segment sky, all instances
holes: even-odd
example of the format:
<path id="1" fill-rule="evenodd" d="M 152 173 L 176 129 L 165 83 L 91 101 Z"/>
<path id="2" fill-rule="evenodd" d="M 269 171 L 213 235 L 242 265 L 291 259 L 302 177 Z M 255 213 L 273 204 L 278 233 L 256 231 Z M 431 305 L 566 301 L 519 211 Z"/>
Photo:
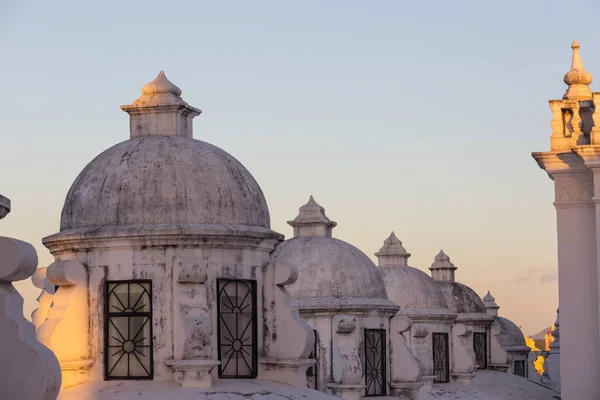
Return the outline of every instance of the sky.
<path id="1" fill-rule="evenodd" d="M 426 271 L 441 248 L 458 268 L 456 278 L 484 296 L 490 289 L 500 307 L 500 314 L 513 320 L 527 334 L 534 334 L 554 323 L 558 303 L 555 216 L 552 181 L 537 165 L 529 153 L 549 150 L 551 112 L 546 101 L 561 98 L 566 88 L 561 78 L 570 69 L 571 42 L 577 38 L 586 70 L 600 75 L 600 41 L 596 28 L 600 2 L 571 1 L 566 9 L 563 1 L 432 1 L 428 2 L 331 0 L 275 1 L 60 1 L 4 0 L 0 2 L 0 192 L 12 200 L 13 212 L 0 223 L 0 235 L 15 237 L 35 244 L 41 266 L 47 266 L 54 260 L 40 240 L 59 230 L 60 214 L 67 191 L 79 172 L 100 152 L 128 138 L 128 117 L 118 106 L 132 103 L 140 94 L 140 88 L 164 69 L 169 79 L 183 90 L 183 99 L 204 112 L 194 120 L 195 138 L 220 146 L 242 162 L 260 183 L 269 205 L 273 229 L 290 237 L 293 230 L 287 224 L 311 193 L 338 225 L 333 236 L 350 242 L 372 257 L 393 229 L 411 255 L 408 264 Z M 38 291 L 27 281 L 16 284 L 24 298 L 26 315 L 34 308 Z"/>

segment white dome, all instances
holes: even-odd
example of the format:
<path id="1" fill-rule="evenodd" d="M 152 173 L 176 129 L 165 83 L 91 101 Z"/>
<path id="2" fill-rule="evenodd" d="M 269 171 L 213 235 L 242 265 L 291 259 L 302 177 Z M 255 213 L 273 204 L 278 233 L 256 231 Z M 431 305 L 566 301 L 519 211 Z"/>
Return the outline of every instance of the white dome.
<path id="1" fill-rule="evenodd" d="M 439 314 L 449 314 L 445 300 L 440 288 L 432 278 L 424 272 L 412 267 L 408 266 L 407 261 L 411 254 L 407 252 L 393 231 L 390 236 L 385 240 L 382 248 L 375 254 L 379 261 L 379 269 L 385 284 L 389 299 L 401 307 L 400 313 Z"/>
<path id="2" fill-rule="evenodd" d="M 178 136 L 151 136 L 131 139 L 116 145 L 99 155 L 82 171 L 73 184 L 67 196 L 61 216 L 61 231 L 82 228 L 129 225 L 156 225 L 160 224 L 177 225 L 205 224 L 258 226 L 266 228 L 270 227 L 268 206 L 260 187 L 243 165 L 225 151 L 202 141 Z"/>
<path id="3" fill-rule="evenodd" d="M 367 255 L 350 244 L 332 237 L 332 230 L 337 224 L 329 219 L 325 214 L 325 210 L 310 196 L 308 203 L 300 207 L 298 217 L 287 223 L 294 227 L 294 238 L 280 244 L 275 248 L 274 256 L 278 261 L 295 265 L 298 269 L 298 280 L 287 288 L 300 308 L 317 307 L 334 308 L 341 305 L 365 305 L 382 306 L 386 308 L 396 308 L 391 301 L 387 300 L 387 294 L 383 280 L 377 268 Z"/>
<path id="4" fill-rule="evenodd" d="M 445 299 L 439 287 L 431 277 L 422 271 L 409 266 L 384 266 L 378 268 L 384 281 L 389 299 L 395 303 L 403 309 L 427 309 L 444 311 L 448 312 Z"/>
<path id="5" fill-rule="evenodd" d="M 274 255 L 278 261 L 295 265 L 299 269 L 298 280 L 286 288 L 294 298 L 318 297 L 323 298 L 364 298 L 387 299 L 387 294 L 383 280 L 376 266 L 364 253 L 355 247 L 343 241 L 328 237 L 297 237 L 286 241 L 277 246 Z"/>
<path id="6" fill-rule="evenodd" d="M 463 284 L 452 281 L 438 281 L 437 283 L 441 290 L 445 298 L 448 308 L 452 311 L 458 313 L 474 313 L 485 314 L 487 315 L 485 307 L 481 299 L 474 290 Z"/>
<path id="7" fill-rule="evenodd" d="M 522 332 L 516 324 L 509 320 L 503 317 L 498 317 L 494 318 L 500 326 L 501 330 L 500 334 L 497 336 L 502 347 L 507 351 L 511 349 L 522 347 L 527 347 L 525 338 Z"/>

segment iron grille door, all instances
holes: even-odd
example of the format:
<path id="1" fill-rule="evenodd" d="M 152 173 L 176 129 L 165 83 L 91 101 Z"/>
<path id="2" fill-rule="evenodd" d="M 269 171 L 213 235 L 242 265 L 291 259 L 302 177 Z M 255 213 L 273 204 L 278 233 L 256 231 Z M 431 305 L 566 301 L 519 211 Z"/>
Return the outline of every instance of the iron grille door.
<path id="1" fill-rule="evenodd" d="M 449 382 L 449 358 L 448 333 L 432 333 L 433 341 L 433 368 L 434 382 L 439 383 L 444 383 Z"/>
<path id="2" fill-rule="evenodd" d="M 473 335 L 473 343 L 474 351 L 476 358 L 476 365 L 478 369 L 487 369 L 487 346 L 486 333 L 476 332 Z"/>
<path id="3" fill-rule="evenodd" d="M 218 374 L 220 378 L 253 378 L 257 376 L 258 359 L 257 354 L 256 288 L 256 281 L 250 280 L 217 279 L 218 293 L 217 311 L 218 315 L 218 352 L 220 364 Z"/>
<path id="4" fill-rule="evenodd" d="M 107 281 L 105 285 L 104 348 L 104 376 L 106 380 L 117 379 L 153 379 L 152 314 L 152 282 L 148 280 L 136 280 L 134 281 Z"/>
<path id="5" fill-rule="evenodd" d="M 366 387 L 365 396 L 380 396 L 386 394 L 386 339 L 385 330 L 377 329 L 364 329 L 365 339 L 365 381 Z"/>
<path id="6" fill-rule="evenodd" d="M 514 375 L 525 377 L 525 361 L 523 360 L 517 360 L 519 361 L 514 361 Z"/>
<path id="7" fill-rule="evenodd" d="M 307 370 L 306 374 L 307 380 L 307 386 L 312 389 L 318 390 L 318 360 L 319 362 L 318 353 L 318 340 L 319 338 L 317 330 L 313 330 L 314 340 L 314 346 L 312 351 L 309 356 L 309 359 L 315 359 L 315 364 L 310 366 Z"/>

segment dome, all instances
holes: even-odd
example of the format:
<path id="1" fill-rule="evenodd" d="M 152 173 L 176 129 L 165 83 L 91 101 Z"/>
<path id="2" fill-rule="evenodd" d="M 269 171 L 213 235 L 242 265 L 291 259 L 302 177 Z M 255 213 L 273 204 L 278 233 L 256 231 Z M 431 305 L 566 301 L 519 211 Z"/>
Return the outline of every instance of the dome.
<path id="1" fill-rule="evenodd" d="M 294 238 L 287 240 L 276 247 L 274 255 L 278 261 L 295 265 L 298 269 L 298 280 L 287 288 L 291 295 L 297 299 L 304 298 L 338 299 L 347 303 L 352 302 L 351 298 L 372 299 L 386 299 L 386 303 L 393 304 L 387 300 L 387 294 L 383 280 L 377 268 L 367 255 L 355 247 L 341 240 L 332 238 L 332 230 L 337 224 L 329 219 L 325 214 L 325 210 L 310 196 L 308 203 L 300 207 L 298 216 L 292 221 L 287 222 L 294 228 Z"/>
<path id="2" fill-rule="evenodd" d="M 448 309 L 442 292 L 434 280 L 425 273 L 415 268 L 408 266 L 387 266 L 378 268 L 383 278 L 389 299 L 402 308 L 413 309 L 427 308 L 430 309 Z"/>
<path id="3" fill-rule="evenodd" d="M 61 231 L 108 226 L 173 225 L 237 225 L 270 228 L 269 213 L 264 195 L 256 181 L 242 164 L 226 152 L 210 144 L 192 138 L 192 121 L 201 111 L 188 105 L 180 96 L 182 91 L 169 81 L 162 71 L 157 78 L 142 88 L 142 94 L 133 104 L 120 107 L 130 115 L 130 139 L 105 151 L 88 164 L 76 179 L 68 193 L 61 216 Z"/>
<path id="4" fill-rule="evenodd" d="M 155 225 L 159 224 L 178 225 L 205 224 L 258 226 L 266 228 L 270 227 L 268 206 L 260 187 L 245 167 L 233 157 L 219 148 L 199 140 L 175 136 L 151 136 L 131 139 L 116 145 L 102 153 L 89 163 L 76 179 L 68 193 L 61 216 L 61 231 L 82 228 L 128 225 Z"/>
<path id="5" fill-rule="evenodd" d="M 438 281 L 437 283 L 441 290 L 444 296 L 449 309 L 457 313 L 478 313 L 487 314 L 483 302 L 476 292 L 467 286 L 458 282 L 448 281 Z"/>
<path id="6" fill-rule="evenodd" d="M 297 237 L 285 241 L 277 246 L 274 255 L 278 261 L 295 265 L 299 272 L 297 281 L 286 288 L 294 298 L 318 297 L 323 298 L 372 298 L 387 299 L 387 294 L 382 277 L 373 262 L 361 251 L 355 247 L 343 241 L 329 237 Z"/>
<path id="7" fill-rule="evenodd" d="M 505 318 L 497 316 L 495 319 L 500 326 L 501 330 L 500 334 L 497 336 L 502 347 L 506 349 L 518 347 L 526 347 L 526 341 L 524 336 L 522 332 L 516 324 L 509 320 Z"/>
<path id="8" fill-rule="evenodd" d="M 430 309 L 429 312 L 436 311 L 448 313 L 447 306 L 443 295 L 440 289 L 434 280 L 428 275 L 422 271 L 407 265 L 407 259 L 411 256 L 404 248 L 401 241 L 397 237 L 393 231 L 390 236 L 384 241 L 384 245 L 375 255 L 378 257 L 379 269 L 384 281 L 389 299 L 396 304 L 406 311 L 409 309 Z"/>

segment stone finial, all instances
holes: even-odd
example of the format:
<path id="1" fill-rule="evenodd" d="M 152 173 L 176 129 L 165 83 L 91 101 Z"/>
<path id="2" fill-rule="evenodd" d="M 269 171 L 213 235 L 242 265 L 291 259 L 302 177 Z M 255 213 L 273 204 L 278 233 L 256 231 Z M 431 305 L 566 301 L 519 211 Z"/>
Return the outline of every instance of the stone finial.
<path id="1" fill-rule="evenodd" d="M 132 138 L 151 136 L 179 136 L 193 138 L 192 119 L 201 114 L 200 110 L 189 105 L 181 98 L 182 90 L 169 81 L 162 70 L 155 79 L 142 87 L 142 95 L 130 105 L 121 106 L 121 109 L 130 115 L 130 134 Z"/>
<path id="2" fill-rule="evenodd" d="M 571 69 L 564 77 L 564 82 L 569 86 L 562 99 L 577 100 L 592 99 L 592 95 L 589 86 L 593 79 L 592 75 L 586 71 L 581 60 L 579 49 L 580 47 L 577 41 L 574 41 L 571 47 L 573 50 Z"/>
<path id="3" fill-rule="evenodd" d="M 374 255 L 378 257 L 378 266 L 407 266 L 407 260 L 411 255 L 403 246 L 401 241 L 396 236 L 393 231 L 388 238 L 384 242 L 383 247 Z"/>
<path id="4" fill-rule="evenodd" d="M 498 310 L 500 307 L 496 304 L 495 299 L 491 294 L 489 290 L 486 295 L 482 298 L 487 314 L 493 316 L 498 316 Z"/>
<path id="5" fill-rule="evenodd" d="M 0 196 L 0 219 L 3 219 L 11 210 L 11 203 L 9 199 L 1 195 Z"/>
<path id="6" fill-rule="evenodd" d="M 293 220 L 287 223 L 294 228 L 294 237 L 310 236 L 321 237 L 331 237 L 333 228 L 338 224 L 332 221 L 326 216 L 324 208 L 317 203 L 311 194 L 308 202 L 299 208 L 299 215 Z"/>
<path id="7" fill-rule="evenodd" d="M 433 263 L 429 269 L 431 270 L 432 278 L 437 281 L 455 281 L 455 270 L 457 269 L 451 261 L 450 263 L 450 258 L 445 254 L 443 250 L 441 250 L 436 256 Z"/>
<path id="8" fill-rule="evenodd" d="M 181 89 L 168 80 L 163 70 L 161 70 L 158 76 L 152 81 L 143 86 L 141 90 L 144 95 L 172 94 L 176 97 L 180 99 L 182 93 Z"/>
<path id="9" fill-rule="evenodd" d="M 54 354 L 37 340 L 34 325 L 23 317 L 23 299 L 13 286 L 12 282 L 29 278 L 35 273 L 38 259 L 35 249 L 28 243 L 6 237 L 0 237 L 0 351 L 4 362 L 0 363 L 0 386 L 3 398 L 12 399 L 55 400 L 58 395 L 61 383 L 61 373 L 59 364 Z"/>

